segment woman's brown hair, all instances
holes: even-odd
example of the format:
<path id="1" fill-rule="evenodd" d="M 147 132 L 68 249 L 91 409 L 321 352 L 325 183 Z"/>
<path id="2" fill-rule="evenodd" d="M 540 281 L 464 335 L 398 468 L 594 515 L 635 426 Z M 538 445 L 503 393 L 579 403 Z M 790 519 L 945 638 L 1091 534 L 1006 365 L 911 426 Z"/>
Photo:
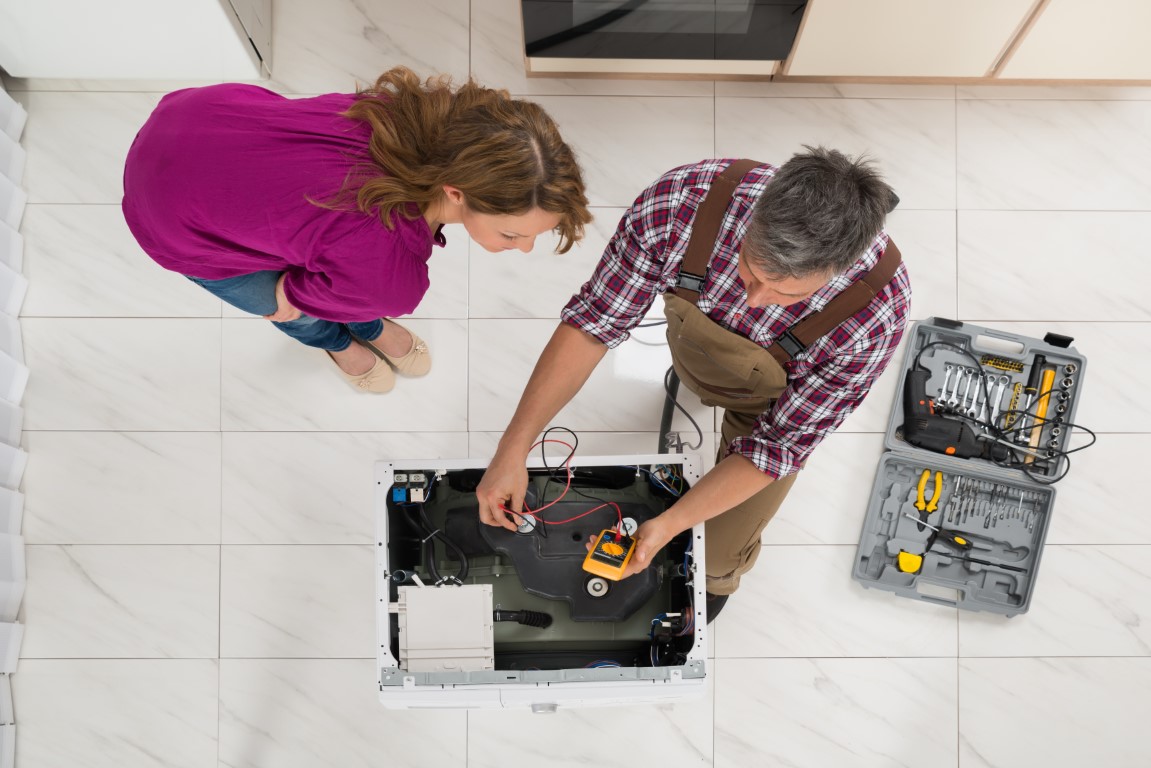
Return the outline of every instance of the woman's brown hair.
<path id="1" fill-rule="evenodd" d="M 370 156 L 386 173 L 355 174 L 357 207 L 365 213 L 376 212 L 389 228 L 393 212 L 410 219 L 418 216 L 410 204 L 415 204 L 421 213 L 441 197 L 443 184 L 460 188 L 470 209 L 483 214 L 520 215 L 536 207 L 559 216 L 559 253 L 567 252 L 583 235 L 584 226 L 591 218 L 581 173 L 572 151 L 561 137 L 553 120 L 535 103 L 511 98 L 507 91 L 482 87 L 471 80 L 454 90 L 448 76 L 430 77 L 424 82 L 408 67 L 396 67 L 381 75 L 373 86 L 360 91 L 360 96 L 345 115 L 371 125 Z"/>

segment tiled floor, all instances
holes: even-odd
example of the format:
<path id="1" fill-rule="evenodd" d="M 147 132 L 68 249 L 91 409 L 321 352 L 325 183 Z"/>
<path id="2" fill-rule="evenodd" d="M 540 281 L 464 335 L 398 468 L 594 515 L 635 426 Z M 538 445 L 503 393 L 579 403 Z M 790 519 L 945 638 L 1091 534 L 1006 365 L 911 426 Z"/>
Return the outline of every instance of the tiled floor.
<path id="1" fill-rule="evenodd" d="M 557 117 L 585 167 L 597 219 L 585 243 L 572 254 L 491 255 L 468 247 L 461 231 L 433 261 L 433 289 L 411 323 L 437 354 L 432 376 L 379 399 L 352 393 L 319 356 L 157 268 L 137 249 L 118 214 L 121 162 L 133 135 L 170 83 L 9 81 L 27 110 L 26 301 L 21 322 L 32 378 L 26 394 L 27 633 L 14 682 L 20 768 L 214 768 L 622 766 L 1007 768 L 1151 765 L 1151 745 L 1142 732 L 1151 715 L 1151 527 L 1139 465 L 1151 451 L 1151 407 L 1131 393 L 1151 380 L 1151 142 L 1151 89 L 854 86 L 524 79 L 515 0 L 276 0 L 274 87 L 291 94 L 346 91 L 397 63 L 476 78 L 537 99 Z M 371 463 L 382 458 L 489 456 L 566 296 L 586 278 L 623 207 L 660 172 L 704 157 L 748 155 L 779 163 L 806 142 L 874 155 L 904 200 L 889 222 L 912 272 L 915 317 L 945 315 L 1039 337 L 1049 330 L 1070 334 L 1090 362 L 1080 420 L 1102 433 L 1060 486 L 1041 577 L 1030 613 L 1009 620 L 946 609 L 861 589 L 848 573 L 896 382 L 889 372 L 857 414 L 817 452 L 778 519 L 769 527 L 760 564 L 715 627 L 713 686 L 707 699 L 679 706 L 563 711 L 551 718 L 515 712 L 385 712 L 373 698 Z M 647 452 L 654 448 L 666 354 L 655 329 L 611 354 L 558 422 L 578 430 L 587 453 Z"/>

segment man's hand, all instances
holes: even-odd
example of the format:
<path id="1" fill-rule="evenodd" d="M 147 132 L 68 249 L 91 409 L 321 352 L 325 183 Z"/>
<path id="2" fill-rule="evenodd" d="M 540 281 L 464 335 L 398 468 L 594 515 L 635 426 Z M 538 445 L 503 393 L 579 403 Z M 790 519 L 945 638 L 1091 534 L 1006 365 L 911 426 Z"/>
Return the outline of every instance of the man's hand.
<path id="1" fill-rule="evenodd" d="M 276 283 L 275 293 L 277 304 L 277 311 L 272 314 L 263 316 L 264 318 L 274 322 L 289 322 L 298 319 L 302 313 L 290 304 L 285 294 L 283 286 L 287 274 L 286 272 L 281 274 Z"/>
<path id="2" fill-rule="evenodd" d="M 519 518 L 514 519 L 501 509 L 501 505 L 514 512 L 522 511 L 524 498 L 528 482 L 528 474 L 526 468 L 526 457 L 516 457 L 497 452 L 477 488 L 476 494 L 479 506 L 479 519 L 485 524 L 516 531 L 519 523 Z"/>
<path id="3" fill-rule="evenodd" d="M 628 565 L 620 578 L 627 578 L 646 569 L 651 563 L 653 558 L 677 535 L 682 531 L 671 522 L 666 515 L 661 515 L 647 521 L 640 525 L 634 537 L 637 541 L 636 548 Z"/>

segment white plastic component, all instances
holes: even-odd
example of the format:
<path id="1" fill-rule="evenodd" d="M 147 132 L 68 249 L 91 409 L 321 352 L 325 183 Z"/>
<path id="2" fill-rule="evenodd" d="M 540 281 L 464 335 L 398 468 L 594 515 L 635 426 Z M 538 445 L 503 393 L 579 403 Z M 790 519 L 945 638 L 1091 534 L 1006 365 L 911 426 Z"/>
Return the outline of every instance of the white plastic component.
<path id="1" fill-rule="evenodd" d="M 0 487 L 0 534 L 9 534 L 18 535 L 21 531 L 24 497 L 22 493 L 9 489 Z"/>
<path id="2" fill-rule="evenodd" d="M 0 677 L 0 725 L 12 725 L 14 721 L 13 707 L 9 675 L 3 673 Z"/>
<path id="3" fill-rule="evenodd" d="M 589 578 L 585 584 L 585 589 L 588 595 L 598 598 L 606 596 L 610 589 L 610 585 L 607 580 L 596 575 L 595 577 Z"/>
<path id="4" fill-rule="evenodd" d="M 0 349 L 0 398 L 14 404 L 19 404 L 27 386 L 29 375 L 29 369 L 22 362 Z"/>
<path id="5" fill-rule="evenodd" d="M 23 536 L 0 534 L 0 621 L 9 622 L 15 621 L 23 596 L 26 583 L 26 574 Z"/>
<path id="6" fill-rule="evenodd" d="M 21 623 L 0 622 L 0 673 L 9 674 L 15 671 L 19 656 L 24 627 Z"/>
<path id="7" fill-rule="evenodd" d="M 14 230 L 18 231 L 27 201 L 27 195 L 21 187 L 4 175 L 0 173 L 0 220 Z"/>
<path id="8" fill-rule="evenodd" d="M 19 406 L 0 400 L 0 442 L 13 446 L 19 446 L 22 432 L 23 409 Z M 4 527 L 0 523 L 0 531 Z"/>
<path id="9" fill-rule="evenodd" d="M 0 442 L 0 485 L 12 490 L 19 488 L 28 459 L 28 454 L 22 449 Z"/>
<path id="10" fill-rule="evenodd" d="M 22 275 L 0 261 L 0 312 L 14 318 L 18 316 L 29 285 L 28 280 Z"/>
<path id="11" fill-rule="evenodd" d="M 6 217 L 3 205 L 0 202 L 0 262 L 6 265 L 16 272 L 21 272 L 23 263 L 23 238 L 16 229 L 6 223 Z"/>
<path id="12" fill-rule="evenodd" d="M 11 137 L 5 131 L 0 131 L 0 173 L 17 185 L 21 184 L 26 161 L 26 152 L 16 139 Z"/>
<path id="13" fill-rule="evenodd" d="M 519 516 L 520 522 L 517 528 L 517 532 L 523 534 L 531 533 L 537 527 L 537 520 L 536 516 L 529 513 L 521 513 Z"/>
<path id="14" fill-rule="evenodd" d="M 403 586 L 398 589 L 398 618 L 400 669 L 411 672 L 432 672 L 489 670 L 494 668 L 494 634 L 493 601 L 491 584 L 426 588 Z"/>
<path id="15" fill-rule="evenodd" d="M 628 517 L 623 517 L 622 522 L 623 532 L 628 536 L 632 536 L 638 529 L 638 525 L 635 519 Z"/>
<path id="16" fill-rule="evenodd" d="M 15 140 L 19 140 L 27 118 L 27 111 L 0 86 L 0 130 Z"/>

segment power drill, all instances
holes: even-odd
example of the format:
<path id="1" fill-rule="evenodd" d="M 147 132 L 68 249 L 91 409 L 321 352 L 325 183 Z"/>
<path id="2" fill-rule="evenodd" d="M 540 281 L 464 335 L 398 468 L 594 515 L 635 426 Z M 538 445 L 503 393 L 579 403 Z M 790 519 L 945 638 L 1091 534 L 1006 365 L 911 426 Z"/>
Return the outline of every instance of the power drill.
<path id="1" fill-rule="evenodd" d="M 907 442 L 920 448 L 962 458 L 981 457 L 985 456 L 985 449 L 970 426 L 962 421 L 936 414 L 926 394 L 926 384 L 930 376 L 930 371 L 923 369 L 911 369 L 907 375 L 904 391 L 904 412 L 903 435 Z"/>

